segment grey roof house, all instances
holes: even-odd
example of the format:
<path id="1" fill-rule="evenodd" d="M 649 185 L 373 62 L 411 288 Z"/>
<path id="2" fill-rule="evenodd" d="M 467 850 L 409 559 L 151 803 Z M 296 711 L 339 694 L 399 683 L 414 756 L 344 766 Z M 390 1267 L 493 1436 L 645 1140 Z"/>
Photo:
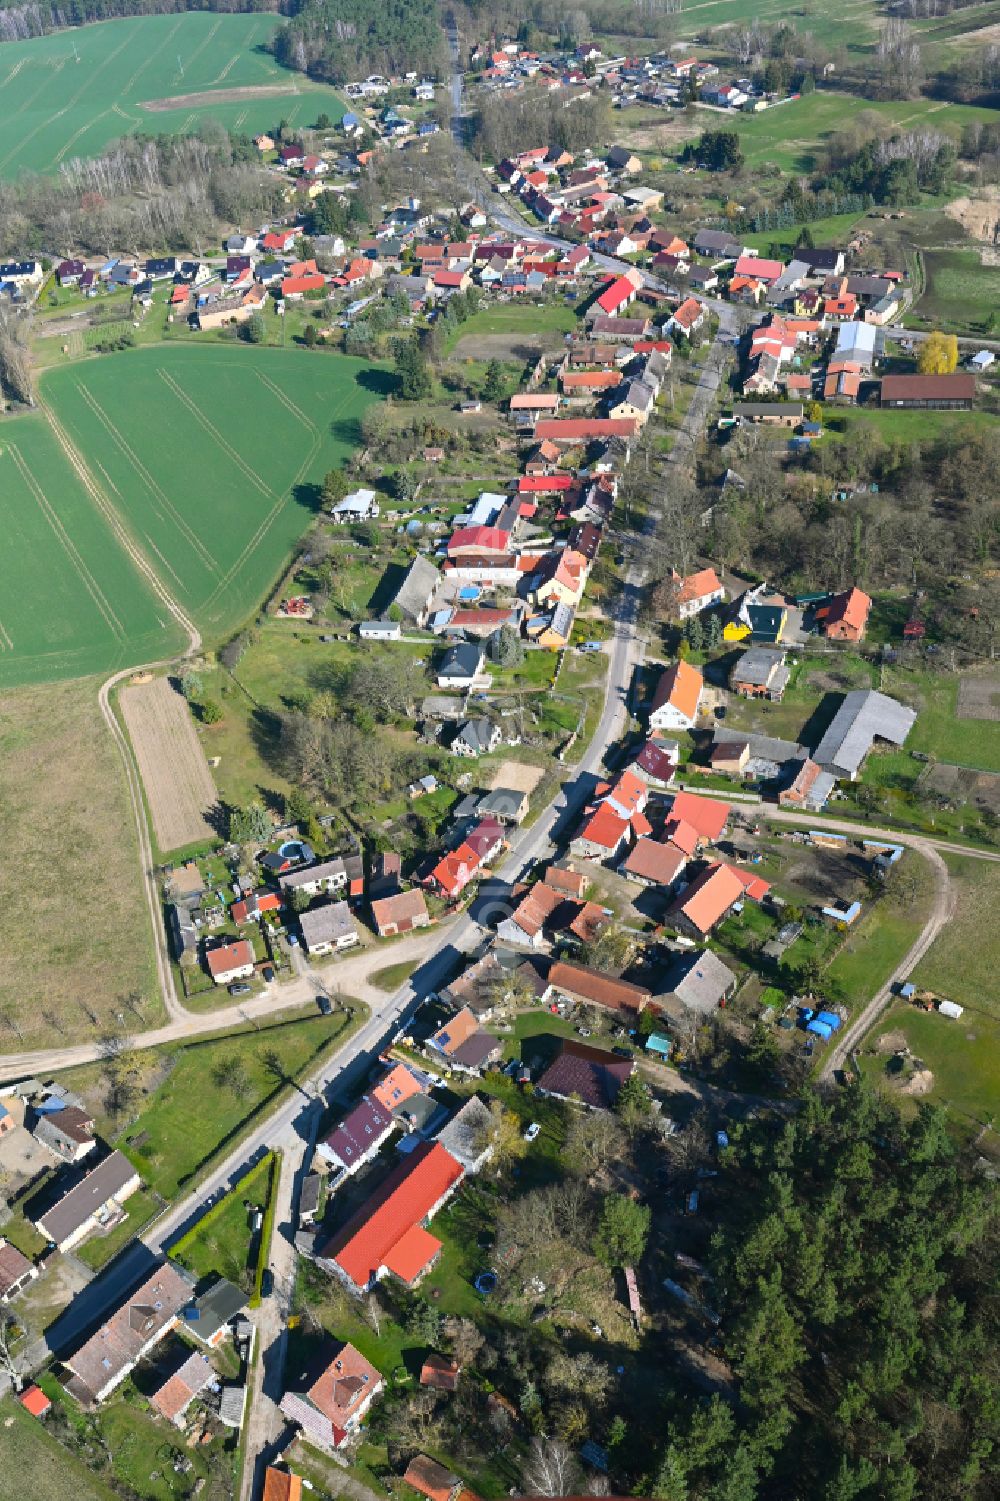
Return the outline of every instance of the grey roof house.
<path id="1" fill-rule="evenodd" d="M 916 711 L 876 690 L 857 689 L 847 693 L 842 704 L 811 758 L 824 770 L 841 779 L 855 780 L 876 739 L 898 746 L 903 745 L 916 719 Z"/>
<path id="2" fill-rule="evenodd" d="M 141 1186 L 141 1178 L 132 1163 L 120 1152 L 114 1151 L 71 1188 L 35 1221 L 36 1228 L 61 1251 L 71 1249 L 90 1231 L 100 1225 L 110 1226 L 121 1217 L 121 1204 Z"/>
<path id="3" fill-rule="evenodd" d="M 481 716 L 464 722 L 459 728 L 450 748 L 452 754 L 463 757 L 473 758 L 493 752 L 501 742 L 501 728 L 486 716 Z"/>
<path id="4" fill-rule="evenodd" d="M 664 995 L 672 995 L 690 1010 L 706 1013 L 717 1008 L 721 1000 L 730 995 L 736 983 L 736 977 L 712 951 L 707 949 L 678 956 L 667 975 L 663 990 Z"/>
<path id="5" fill-rule="evenodd" d="M 323 905 L 301 914 L 299 921 L 304 940 L 309 954 L 324 954 L 354 946 L 360 939 L 348 903 L 342 901 Z"/>
<path id="6" fill-rule="evenodd" d="M 393 602 L 399 609 L 405 620 L 421 627 L 425 624 L 430 603 L 439 581 L 439 574 L 432 561 L 419 554 L 413 561 L 396 594 Z"/>

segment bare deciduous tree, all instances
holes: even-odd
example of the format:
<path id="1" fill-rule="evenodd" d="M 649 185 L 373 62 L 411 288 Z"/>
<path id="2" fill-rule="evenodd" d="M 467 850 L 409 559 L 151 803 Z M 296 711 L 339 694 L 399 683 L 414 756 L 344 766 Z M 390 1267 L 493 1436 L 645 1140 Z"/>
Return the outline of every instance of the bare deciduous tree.
<path id="1" fill-rule="evenodd" d="M 533 1439 L 522 1469 L 522 1478 L 526 1493 L 539 1496 L 558 1497 L 569 1495 L 578 1490 L 580 1473 L 577 1461 L 570 1447 L 562 1439 L 540 1436 Z"/>

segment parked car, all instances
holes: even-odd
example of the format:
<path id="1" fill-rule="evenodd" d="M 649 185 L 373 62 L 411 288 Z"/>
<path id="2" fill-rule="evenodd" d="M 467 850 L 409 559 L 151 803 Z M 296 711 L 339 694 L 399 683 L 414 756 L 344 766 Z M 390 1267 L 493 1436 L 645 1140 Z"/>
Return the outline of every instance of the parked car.
<path id="1" fill-rule="evenodd" d="M 262 1274 L 261 1283 L 261 1293 L 262 1297 L 269 1297 L 273 1294 L 274 1284 L 273 1271 L 269 1268 L 265 1268 Z"/>
<path id="2" fill-rule="evenodd" d="M 233 996 L 243 996 L 251 994 L 252 987 L 248 984 L 243 982 L 239 982 L 228 985 L 229 994 Z"/>
<path id="3" fill-rule="evenodd" d="M 275 972 L 272 965 L 264 965 L 261 972 L 263 980 L 269 984 L 273 983 L 275 978 Z"/>
<path id="4" fill-rule="evenodd" d="M 540 1133 L 541 1128 L 538 1123 L 532 1121 L 524 1131 L 524 1139 L 528 1142 L 532 1142 L 537 1138 Z"/>
<path id="5" fill-rule="evenodd" d="M 320 994 L 316 998 L 316 1003 L 322 1015 L 328 1015 L 332 1013 L 332 1004 L 329 998 L 325 995 Z"/>

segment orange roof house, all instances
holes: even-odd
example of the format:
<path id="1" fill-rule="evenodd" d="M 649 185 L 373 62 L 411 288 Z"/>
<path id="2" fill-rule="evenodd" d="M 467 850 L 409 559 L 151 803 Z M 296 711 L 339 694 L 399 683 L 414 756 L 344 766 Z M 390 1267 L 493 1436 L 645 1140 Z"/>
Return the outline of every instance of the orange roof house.
<path id="1" fill-rule="evenodd" d="M 442 1465 L 425 1454 L 418 1454 L 411 1461 L 403 1477 L 403 1482 L 429 1501 L 453 1501 L 462 1487 L 461 1479 Z"/>
<path id="2" fill-rule="evenodd" d="M 670 812 L 672 819 L 685 822 L 695 829 L 701 841 L 712 843 L 717 841 L 725 829 L 731 809 L 730 805 L 720 800 L 685 791 L 675 793 Z"/>
<path id="3" fill-rule="evenodd" d="M 714 568 L 709 567 L 682 578 L 677 576 L 677 605 L 679 618 L 685 619 L 725 599 L 725 591 Z"/>
<path id="4" fill-rule="evenodd" d="M 670 919 L 680 929 L 700 938 L 705 937 L 729 913 L 736 902 L 747 896 L 759 901 L 770 889 L 767 883 L 724 863 L 716 863 L 709 866 L 685 891 L 671 910 Z"/>
<path id="5" fill-rule="evenodd" d="M 323 1249 L 321 1260 L 358 1292 L 367 1290 L 389 1272 L 410 1287 L 434 1263 L 442 1244 L 423 1227 L 454 1192 L 464 1176 L 464 1168 L 438 1143 L 424 1142 L 384 1180 L 383 1184 Z"/>
<path id="6" fill-rule="evenodd" d="M 299 1476 L 269 1465 L 265 1473 L 262 1501 L 302 1501 L 302 1480 Z"/>
<path id="7" fill-rule="evenodd" d="M 19 1398 L 20 1403 L 29 1413 L 37 1418 L 41 1418 L 48 1412 L 52 1405 L 51 1399 L 35 1384 L 31 1384 L 22 1391 Z"/>
<path id="8" fill-rule="evenodd" d="M 406 1064 L 401 1063 L 392 1067 L 370 1090 L 370 1095 L 383 1109 L 392 1112 L 415 1095 L 423 1093 L 424 1088 L 420 1080 Z"/>
<path id="9" fill-rule="evenodd" d="M 649 722 L 650 729 L 690 729 L 696 720 L 704 682 L 702 673 L 689 663 L 680 660 L 664 671 L 659 680 L 650 709 Z"/>
<path id="10" fill-rule="evenodd" d="M 827 639 L 857 642 L 863 640 L 873 600 L 864 592 L 855 586 L 848 590 L 834 596 L 817 610 L 815 617 Z"/>

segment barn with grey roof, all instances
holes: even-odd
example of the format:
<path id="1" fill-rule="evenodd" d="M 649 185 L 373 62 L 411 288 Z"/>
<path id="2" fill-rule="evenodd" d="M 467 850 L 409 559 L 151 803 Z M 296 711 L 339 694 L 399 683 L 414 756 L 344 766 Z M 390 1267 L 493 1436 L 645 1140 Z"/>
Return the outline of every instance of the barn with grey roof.
<path id="1" fill-rule="evenodd" d="M 903 746 L 916 718 L 916 711 L 878 691 L 859 689 L 847 693 L 842 704 L 813 754 L 813 760 L 824 770 L 841 779 L 855 780 L 876 739 L 898 746 Z"/>

